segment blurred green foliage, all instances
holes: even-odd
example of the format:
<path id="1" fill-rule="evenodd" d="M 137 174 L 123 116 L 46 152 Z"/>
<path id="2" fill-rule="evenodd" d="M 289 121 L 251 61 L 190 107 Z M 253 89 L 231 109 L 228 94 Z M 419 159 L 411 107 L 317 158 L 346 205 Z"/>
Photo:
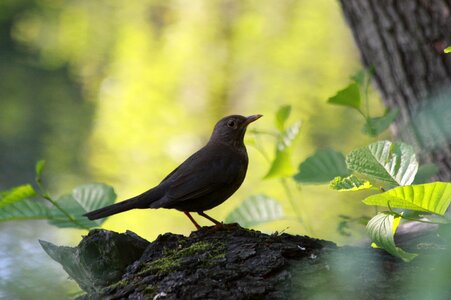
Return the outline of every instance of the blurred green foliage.
<path id="1" fill-rule="evenodd" d="M 236 195 L 212 212 L 215 218 L 222 219 L 235 208 L 239 218 L 266 231 L 285 230 L 343 242 L 352 242 L 361 237 L 366 218 L 358 215 L 373 215 L 357 201 L 373 193 L 367 180 L 351 176 L 334 180 L 334 187 L 340 190 L 359 190 L 360 196 L 349 193 L 336 193 L 323 186 L 306 184 L 324 182 L 338 175 L 349 176 L 343 154 L 388 135 L 383 133 L 399 113 L 395 110 L 383 111 L 369 86 L 371 71 L 357 73 L 346 88 L 349 76 L 360 68 L 350 34 L 344 23 L 337 3 L 333 0 L 268 1 L 236 0 L 165 1 L 149 0 L 126 2 L 115 0 L 1 0 L 0 8 L 0 189 L 4 189 L 32 181 L 34 174 L 32 166 L 40 157 L 49 160 L 49 171 L 45 181 L 52 194 L 60 194 L 79 184 L 95 180 L 113 185 L 122 200 L 150 188 L 207 140 L 213 125 L 220 117 L 232 113 L 265 115 L 247 135 L 250 165 L 246 182 Z M 50 227 L 40 223 L 24 227 L 1 224 L 3 230 L 0 261 L 0 297 L 28 299 L 38 294 L 47 299 L 60 299 L 64 293 L 60 283 L 50 294 L 42 289 L 51 286 L 61 274 L 56 269 L 42 277 L 42 261 L 37 263 L 28 257 L 35 254 L 35 236 L 52 240 Z M 113 216 L 104 226 L 117 231 L 131 230 L 150 239 L 163 232 L 187 233 L 193 229 L 179 212 L 147 210 Z M 380 244 L 396 254 L 401 250 L 394 245 L 393 234 L 401 215 L 391 211 L 376 216 L 372 227 L 389 229 L 384 232 L 373 230 L 369 234 L 378 235 Z M 9 205 L 35 194 L 28 185 L 8 193 Z M 31 216 L 49 217 L 48 208 L 40 202 L 24 203 L 28 208 L 34 205 Z M 436 167 L 420 167 L 414 183 L 422 183 L 436 172 Z M 341 90 L 329 102 L 358 109 L 363 119 L 346 108 L 329 107 L 326 102 L 337 90 Z M 423 131 L 432 113 L 426 113 L 415 118 Z M 65 231 L 54 238 L 78 240 L 77 232 Z M 80 195 L 75 192 L 63 203 L 75 203 Z M 427 129 L 423 140 L 438 143 Z M 291 180 L 297 162 L 302 162 L 299 173 Z M 290 117 L 303 123 L 296 122 L 287 127 L 286 121 Z M 433 116 L 445 110 L 432 108 Z M 328 162 L 334 163 L 323 168 L 317 167 Z M 356 230 L 351 224 L 360 224 Z"/>
<path id="2" fill-rule="evenodd" d="M 66 64 L 56 69 L 40 63 L 40 59 L 36 49 L 20 41 L 17 36 L 17 29 L 22 20 L 32 16 L 32 12 L 37 12 L 41 10 L 40 1 L 23 1 L 1 1 L 0 6 L 0 147 L 0 187 L 4 188 L 32 180 L 34 174 L 30 167 L 41 157 L 52 157 L 52 165 L 58 170 L 71 169 L 73 173 L 61 172 L 66 174 L 65 179 L 86 173 L 83 162 L 83 154 L 80 147 L 86 139 L 92 123 L 93 104 L 83 100 L 80 87 L 70 78 Z M 55 182 L 54 187 L 65 180 L 60 176 Z M 29 31 L 35 28 L 31 25 Z"/>
<path id="3" fill-rule="evenodd" d="M 369 142 L 370 138 L 358 134 L 364 122 L 345 108 L 327 106 L 326 99 L 348 82 L 348 77 L 360 68 L 351 36 L 335 0 L 302 1 L 240 1 L 234 0 L 166 1 L 148 0 L 128 2 L 113 0 L 2 0 L 0 4 L 0 186 L 1 190 L 32 181 L 34 174 L 32 167 L 37 160 L 43 158 L 49 162 L 45 184 L 52 194 L 60 194 L 80 184 L 94 181 L 107 183 L 114 186 L 120 200 L 133 196 L 156 184 L 169 172 L 207 140 L 213 125 L 221 117 L 230 113 L 267 115 L 253 128 L 265 131 L 274 129 L 273 115 L 282 104 L 291 104 L 291 118 L 303 121 L 302 130 L 291 150 L 292 162 L 301 162 L 318 148 L 331 147 L 344 153 Z M 340 215 L 349 215 L 365 210 L 349 197 L 321 187 L 304 186 L 295 200 L 310 228 L 289 220 L 278 221 L 270 225 L 260 225 L 259 229 L 270 231 L 286 229 L 292 232 L 309 234 L 342 242 L 355 240 L 364 234 L 362 227 L 350 237 L 343 237 L 334 231 Z M 284 185 L 273 184 L 276 179 L 260 180 L 269 171 L 266 159 L 251 145 L 256 141 L 267 149 L 273 149 L 274 141 L 249 132 L 246 139 L 250 158 L 249 172 L 243 187 L 228 201 L 211 212 L 215 218 L 222 219 L 244 199 L 256 193 L 263 193 L 279 201 L 286 215 L 295 216 Z M 188 233 L 193 229 L 178 212 L 148 210 L 118 215 L 109 219 L 104 225 L 110 229 L 120 231 L 128 229 L 150 239 L 165 231 Z M 77 232 L 66 231 L 58 237 L 78 240 Z M 377 103 L 372 101 L 372 111 L 381 116 L 384 109 Z M 289 190 L 297 189 L 296 183 L 288 182 Z M 270 152 L 271 162 L 277 153 Z"/>
<path id="4" fill-rule="evenodd" d="M 368 140 L 354 138 L 359 126 L 349 128 L 349 123 L 362 123 L 345 109 L 338 111 L 326 105 L 325 99 L 336 91 L 358 67 L 355 49 L 336 2 L 331 0 L 311 1 L 198 1 L 194 2 L 160 1 L 142 1 L 125 4 L 119 1 L 75 1 L 39 0 L 3 2 L 4 19 L 9 25 L 5 33 L 15 56 L 19 57 L 24 67 L 36 69 L 49 75 L 38 76 L 42 81 L 52 76 L 65 81 L 77 91 L 74 98 L 53 92 L 58 89 L 66 91 L 65 86 L 40 82 L 38 86 L 25 88 L 18 82 L 10 84 L 35 95 L 40 88 L 46 89 L 47 94 L 37 95 L 36 99 L 49 108 L 42 111 L 31 109 L 30 98 L 21 98 L 23 105 L 17 109 L 19 116 L 37 132 L 29 133 L 28 147 L 13 139 L 8 140 L 9 144 L 32 152 L 33 163 L 26 154 L 28 169 L 39 157 L 49 160 L 48 186 L 58 194 L 93 179 L 115 186 L 119 200 L 132 196 L 156 184 L 172 169 L 207 140 L 213 125 L 220 117 L 230 113 L 250 114 L 257 113 L 267 114 L 268 118 L 259 121 L 260 128 L 272 128 L 272 116 L 282 102 L 292 104 L 291 116 L 304 121 L 301 134 L 293 152 L 293 161 L 299 161 L 318 147 L 326 146 L 345 151 Z M 131 229 L 151 239 L 160 232 L 180 230 L 184 220 L 172 212 L 144 212 L 112 218 L 106 224 L 113 230 Z M 254 149 L 249 149 L 251 164 L 247 182 L 235 197 L 235 203 L 226 203 L 214 212 L 222 217 L 241 199 L 249 195 L 249 186 L 280 199 L 284 193 L 283 188 L 275 188 L 269 182 L 256 185 L 267 168 L 263 158 Z M 336 197 L 338 212 L 324 212 L 328 215 L 315 223 L 316 230 L 330 235 L 323 230 L 338 214 L 345 213 L 349 208 L 342 207 Z M 22 156 L 2 161 L 2 169 L 16 170 L 15 184 L 23 183 L 25 167 L 21 173 L 11 162 L 21 161 Z M 22 115 L 29 108 L 39 122 L 51 123 L 43 127 Z M 303 197 L 325 198 L 306 188 Z M 313 204 L 304 204 L 306 213 L 316 215 Z M 14 129 L 10 136 L 19 138 L 21 133 Z M 146 225 L 149 218 L 156 221 L 152 226 Z M 10 102 L 19 103 L 9 93 Z M 330 130 L 345 132 L 338 136 Z M 37 81 L 31 73 L 29 82 Z M 292 227 L 298 233 L 304 229 Z M 248 134 L 247 143 L 254 138 Z M 19 123 L 11 119 L 8 124 Z"/>

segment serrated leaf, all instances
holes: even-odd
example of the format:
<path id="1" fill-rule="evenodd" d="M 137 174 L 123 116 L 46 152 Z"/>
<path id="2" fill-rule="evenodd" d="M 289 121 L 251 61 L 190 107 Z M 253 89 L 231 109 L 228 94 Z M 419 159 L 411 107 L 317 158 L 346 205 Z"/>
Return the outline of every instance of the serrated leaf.
<path id="1" fill-rule="evenodd" d="M 227 216 L 224 223 L 238 223 L 244 227 L 250 227 L 258 225 L 277 220 L 284 219 L 284 212 L 282 206 L 275 200 L 264 195 L 258 195 L 256 196 L 252 196 L 246 199 Z"/>
<path id="2" fill-rule="evenodd" d="M 449 46 L 444 49 L 444 53 L 451 53 L 451 46 Z"/>
<path id="3" fill-rule="evenodd" d="M 338 176 L 347 176 L 352 173 L 347 169 L 344 155 L 341 153 L 332 149 L 326 149 L 319 149 L 311 156 L 299 165 L 299 172 L 293 177 L 296 181 L 304 183 L 326 183 Z"/>
<path id="4" fill-rule="evenodd" d="M 16 202 L 11 203 L 0 208 L 0 222 L 8 221 L 21 220 L 26 220 L 47 219 L 49 212 L 48 207 L 38 200 L 30 199 L 23 199 Z"/>
<path id="5" fill-rule="evenodd" d="M 364 147 L 354 150 L 346 156 L 346 161 L 347 167 L 352 170 L 373 178 L 387 183 L 391 186 L 408 185 L 412 183 L 418 169 L 418 165 L 413 148 L 409 145 L 402 143 L 392 143 L 388 141 L 379 141 Z"/>
<path id="6" fill-rule="evenodd" d="M 290 148 L 295 139 L 298 137 L 300 130 L 301 126 L 301 122 L 299 121 L 298 121 L 291 126 L 285 130 L 281 136 L 277 145 L 277 150 L 279 151 L 283 151 L 288 148 Z"/>
<path id="7" fill-rule="evenodd" d="M 369 118 L 362 128 L 362 132 L 370 136 L 376 136 L 378 135 L 387 129 L 393 122 L 397 117 L 399 114 L 399 110 L 400 109 L 396 108 L 391 110 L 390 109 L 386 111 L 384 115 L 381 117 Z"/>
<path id="8" fill-rule="evenodd" d="M 284 105 L 286 106 L 281 106 L 276 113 L 276 127 L 281 131 L 283 131 L 285 127 L 285 124 L 290 115 L 291 111 L 291 106 L 289 105 Z"/>
<path id="9" fill-rule="evenodd" d="M 438 173 L 438 168 L 435 164 L 431 163 L 429 164 L 425 164 L 420 166 L 413 182 L 415 184 L 420 184 L 428 182 L 430 179 Z"/>
<path id="10" fill-rule="evenodd" d="M 115 201 L 117 196 L 114 190 L 111 186 L 104 184 L 97 183 L 93 184 L 88 184 L 80 186 L 74 189 L 72 193 L 73 198 L 80 204 L 83 209 L 87 212 L 107 206 L 113 204 Z"/>
<path id="11" fill-rule="evenodd" d="M 40 160 L 36 163 L 35 170 L 36 174 L 36 178 L 40 178 L 45 165 L 45 160 Z"/>
<path id="12" fill-rule="evenodd" d="M 36 196 L 36 192 L 30 184 L 27 184 L 19 186 L 13 188 L 9 190 L 0 192 L 0 208 L 22 200 L 28 198 L 30 198 Z"/>
<path id="13" fill-rule="evenodd" d="M 337 92 L 337 94 L 332 97 L 328 98 L 328 103 L 332 104 L 341 105 L 353 108 L 359 111 L 361 107 L 361 103 L 360 92 L 358 84 L 354 82 L 345 88 Z"/>
<path id="14" fill-rule="evenodd" d="M 396 217 L 392 214 L 388 212 L 382 212 L 377 215 L 370 220 L 367 225 L 366 229 L 372 241 L 379 247 L 384 249 L 391 254 L 400 258 L 405 261 L 410 261 L 415 258 L 418 254 L 407 252 L 396 246 L 394 240 L 394 235 L 398 226 L 400 221 L 400 217 Z"/>
<path id="15" fill-rule="evenodd" d="M 355 191 L 359 190 L 368 189 L 372 187 L 371 183 L 370 182 L 366 180 L 362 180 L 353 175 L 344 178 L 340 176 L 337 177 L 333 180 L 332 180 L 330 184 L 330 188 L 335 190 L 342 191 Z"/>
<path id="16" fill-rule="evenodd" d="M 83 215 L 88 212 L 115 203 L 116 195 L 112 187 L 104 184 L 88 184 L 75 188 L 71 194 L 64 195 L 59 198 L 57 202 L 63 209 L 71 215 L 75 222 L 69 220 L 67 216 L 55 207 L 52 207 L 50 211 L 51 215 L 51 220 L 48 222 L 62 228 L 68 227 L 81 228 L 85 229 L 100 226 L 106 219 L 93 220 L 95 221 L 89 220 Z"/>
<path id="17" fill-rule="evenodd" d="M 72 221 L 62 212 L 58 208 L 54 207 L 50 207 L 50 216 L 49 223 L 56 226 L 60 228 L 75 228 L 86 229 L 99 226 L 96 221 L 92 221 L 83 216 L 86 212 L 81 206 L 73 197 L 71 194 L 67 194 L 58 198 L 57 203 L 60 206 L 72 217 Z"/>
<path id="18" fill-rule="evenodd" d="M 268 172 L 264 178 L 266 179 L 271 178 L 278 178 L 291 176 L 295 171 L 291 161 L 291 146 L 295 139 L 298 137 L 301 125 L 301 122 L 296 122 L 291 126 L 287 129 L 284 132 L 279 138 L 279 140 L 276 146 L 276 154 L 274 159 Z"/>
<path id="19" fill-rule="evenodd" d="M 433 213 L 443 216 L 450 204 L 451 200 L 451 183 L 443 182 L 434 182 L 425 184 L 398 187 L 390 190 L 383 193 L 370 196 L 363 200 L 364 203 L 368 205 L 389 206 L 392 208 L 399 208 Z"/>

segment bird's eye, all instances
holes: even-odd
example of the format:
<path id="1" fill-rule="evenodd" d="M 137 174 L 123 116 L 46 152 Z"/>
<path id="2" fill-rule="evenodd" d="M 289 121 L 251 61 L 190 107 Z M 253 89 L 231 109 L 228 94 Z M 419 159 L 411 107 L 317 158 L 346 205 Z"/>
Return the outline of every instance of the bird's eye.
<path id="1" fill-rule="evenodd" d="M 234 120 L 230 120 L 227 122 L 227 126 L 231 128 L 234 128 L 235 126 L 235 121 Z"/>

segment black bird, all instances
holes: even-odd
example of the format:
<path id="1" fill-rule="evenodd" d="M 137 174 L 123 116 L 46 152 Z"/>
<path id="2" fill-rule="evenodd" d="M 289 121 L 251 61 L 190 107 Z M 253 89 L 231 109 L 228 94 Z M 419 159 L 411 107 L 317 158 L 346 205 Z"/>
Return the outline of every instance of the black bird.
<path id="1" fill-rule="evenodd" d="M 141 194 L 132 198 L 85 214 L 90 220 L 103 218 L 115 214 L 133 209 L 158 208 L 176 209 L 185 213 L 198 230 L 200 227 L 189 212 L 195 212 L 218 225 L 222 224 L 203 212 L 221 204 L 233 194 L 240 186 L 244 180 L 248 165 L 248 155 L 243 141 L 247 126 L 262 116 L 258 114 L 247 117 L 237 115 L 233 115 L 222 118 L 215 126 L 209 141 L 206 145 L 187 159 L 178 167 L 163 179 L 160 184 Z"/>

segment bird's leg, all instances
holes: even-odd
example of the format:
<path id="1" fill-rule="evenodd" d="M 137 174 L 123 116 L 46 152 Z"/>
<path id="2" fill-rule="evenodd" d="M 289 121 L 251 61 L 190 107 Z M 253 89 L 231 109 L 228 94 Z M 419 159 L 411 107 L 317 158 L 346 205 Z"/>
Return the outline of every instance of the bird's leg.
<path id="1" fill-rule="evenodd" d="M 223 225 L 222 223 L 209 216 L 203 212 L 198 212 L 199 215 L 206 218 L 212 222 L 216 225 Z"/>
<path id="2" fill-rule="evenodd" d="M 198 231 L 201 227 L 194 219 L 190 214 L 189 212 L 184 212 L 184 213 L 190 220 L 195 226 L 197 229 Z"/>

